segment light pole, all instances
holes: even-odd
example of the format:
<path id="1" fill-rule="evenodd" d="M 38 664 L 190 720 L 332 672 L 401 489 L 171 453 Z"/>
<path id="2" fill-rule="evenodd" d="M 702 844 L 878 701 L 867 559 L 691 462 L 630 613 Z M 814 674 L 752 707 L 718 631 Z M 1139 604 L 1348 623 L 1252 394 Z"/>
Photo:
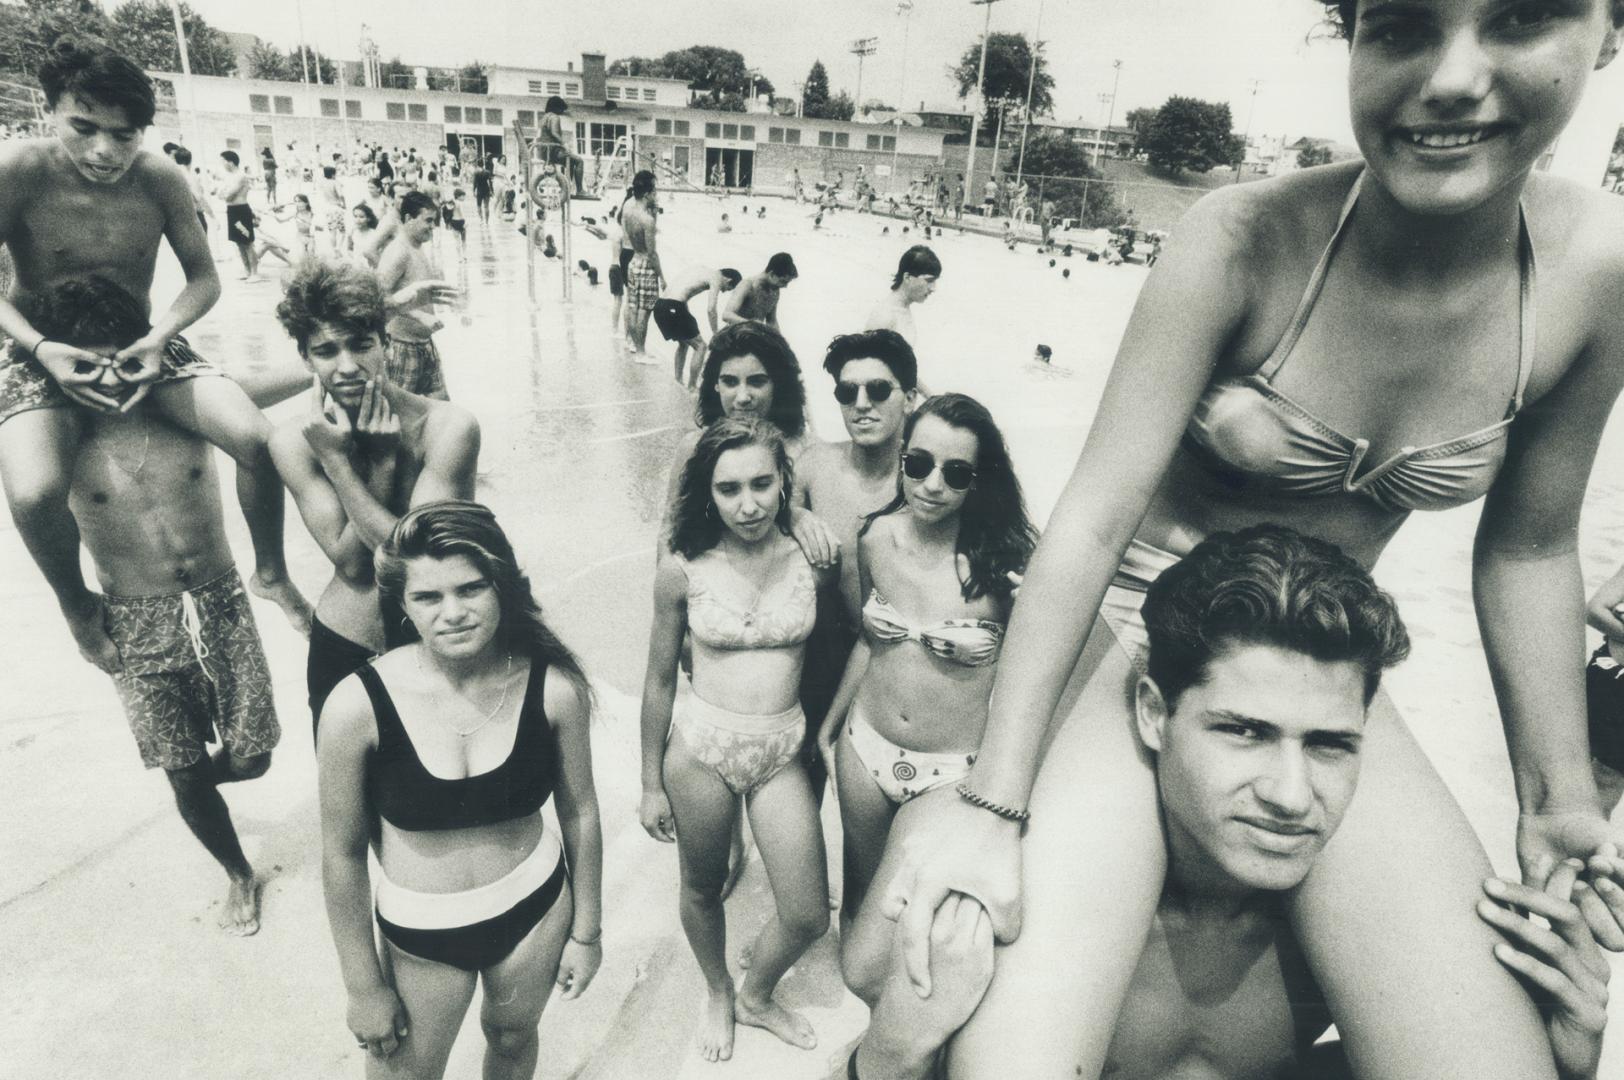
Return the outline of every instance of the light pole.
<path id="1" fill-rule="evenodd" d="M 859 66 L 854 118 L 861 113 L 862 105 L 862 83 L 864 58 L 877 52 L 877 37 L 868 37 L 854 40 L 849 51 L 857 57 Z"/>
<path id="2" fill-rule="evenodd" d="M 1114 107 L 1120 83 L 1120 74 L 1123 60 L 1117 59 L 1112 62 L 1115 72 L 1113 83 L 1113 89 L 1110 93 L 1107 119 L 1105 127 L 1101 132 L 1097 145 L 1110 138 L 1110 129 L 1114 119 Z M 1098 166 L 1098 149 L 1096 149 L 1095 166 Z M 1101 101 L 1106 100 L 1102 94 Z"/>
<path id="3" fill-rule="evenodd" d="M 974 174 L 980 114 L 983 98 L 982 84 L 984 79 L 990 30 L 991 5 L 998 0 L 971 0 L 972 5 L 980 5 L 986 8 L 982 46 L 976 88 L 976 107 L 972 114 L 972 122 L 965 181 L 966 191 L 973 191 L 975 182 Z"/>
<path id="4" fill-rule="evenodd" d="M 192 79 L 189 58 L 189 52 L 185 36 L 182 17 L 177 0 L 170 0 L 170 7 L 173 19 L 183 77 L 186 87 L 190 117 L 188 125 L 194 146 L 199 142 L 197 127 L 198 123 L 195 95 L 195 89 Z"/>
<path id="5" fill-rule="evenodd" d="M 897 105 L 897 114 L 893 121 L 895 129 L 891 183 L 891 191 L 893 195 L 897 192 L 898 167 L 902 121 L 901 116 L 905 107 L 908 45 L 912 11 L 914 6 L 913 0 L 898 0 L 896 12 L 904 18 L 901 75 Z"/>
<path id="6" fill-rule="evenodd" d="M 1233 182 L 1238 183 L 1241 175 L 1249 141 L 1251 128 L 1255 109 L 1256 97 L 1262 80 L 1254 79 L 1250 81 L 1251 91 L 1251 98 L 1246 125 L 1243 137 L 1240 160 L 1236 162 Z"/>
<path id="7" fill-rule="evenodd" d="M 1018 158 L 1016 183 L 1019 187 L 1024 164 L 1024 157 L 1029 129 L 1036 69 L 1042 43 L 1040 39 L 1044 0 L 1040 0 L 1036 27 L 1031 45 L 1031 62 L 1028 87 L 1023 118 L 1021 146 Z"/>
<path id="8" fill-rule="evenodd" d="M 1103 127 L 1097 133 L 1094 143 L 1094 158 L 1093 165 L 1097 170 L 1099 162 L 1101 148 L 1107 135 Z M 1114 111 L 1114 99 L 1112 95 L 1101 93 L 1097 95 L 1097 99 L 1100 104 L 1108 104 Z"/>

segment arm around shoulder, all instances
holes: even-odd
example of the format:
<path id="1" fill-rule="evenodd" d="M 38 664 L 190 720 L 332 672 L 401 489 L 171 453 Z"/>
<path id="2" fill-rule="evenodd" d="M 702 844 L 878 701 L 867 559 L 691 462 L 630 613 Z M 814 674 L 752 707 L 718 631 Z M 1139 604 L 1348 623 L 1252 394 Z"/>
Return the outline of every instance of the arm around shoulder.
<path id="1" fill-rule="evenodd" d="M 455 404 L 441 403 L 431 415 L 426 425 L 424 466 L 411 495 L 412 506 L 444 499 L 474 500 L 479 452 L 481 447 L 481 428 L 473 414 Z"/>

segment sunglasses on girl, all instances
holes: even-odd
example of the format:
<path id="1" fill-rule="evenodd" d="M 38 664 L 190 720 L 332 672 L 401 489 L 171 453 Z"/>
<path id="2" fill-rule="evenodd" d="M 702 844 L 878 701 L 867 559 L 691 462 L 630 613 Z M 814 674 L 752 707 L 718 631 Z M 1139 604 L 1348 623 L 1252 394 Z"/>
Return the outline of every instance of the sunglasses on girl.
<path id="1" fill-rule="evenodd" d="M 914 449 L 902 454 L 902 467 L 904 475 L 913 481 L 924 481 L 939 467 L 944 481 L 951 490 L 963 492 L 969 489 L 977 476 L 976 467 L 960 459 L 951 459 L 938 463 L 929 451 Z"/>
<path id="2" fill-rule="evenodd" d="M 862 383 L 838 381 L 834 390 L 834 397 L 840 405 L 847 406 L 855 404 L 860 389 L 866 390 L 869 401 L 876 404 L 886 401 L 897 387 L 895 383 L 882 379 L 875 379 Z"/>

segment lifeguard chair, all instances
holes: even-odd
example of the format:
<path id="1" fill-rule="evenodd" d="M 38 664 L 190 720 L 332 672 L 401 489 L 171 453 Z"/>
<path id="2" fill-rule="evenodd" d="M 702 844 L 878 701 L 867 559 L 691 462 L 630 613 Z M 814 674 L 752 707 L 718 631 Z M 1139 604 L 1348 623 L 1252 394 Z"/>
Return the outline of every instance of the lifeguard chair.
<path id="1" fill-rule="evenodd" d="M 527 280 L 531 302 L 535 302 L 535 252 L 544 241 L 545 227 L 550 215 L 557 214 L 559 255 L 562 262 L 562 299 L 569 300 L 572 294 L 570 205 L 572 185 L 569 174 L 569 156 L 565 147 L 553 142 L 541 140 L 515 122 L 513 132 L 524 151 L 520 157 L 524 187 L 527 196 L 526 231 Z"/>

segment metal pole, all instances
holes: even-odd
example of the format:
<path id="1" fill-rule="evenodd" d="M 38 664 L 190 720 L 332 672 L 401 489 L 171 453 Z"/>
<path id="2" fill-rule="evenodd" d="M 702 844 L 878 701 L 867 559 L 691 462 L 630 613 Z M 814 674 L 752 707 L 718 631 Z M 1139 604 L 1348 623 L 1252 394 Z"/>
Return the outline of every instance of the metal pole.
<path id="1" fill-rule="evenodd" d="M 966 172 L 966 182 L 967 194 L 973 192 L 975 183 L 974 170 L 976 154 L 976 145 L 979 127 L 980 108 L 983 103 L 983 93 L 982 86 L 984 78 L 990 26 L 991 5 L 998 0 L 971 0 L 971 4 L 985 6 L 986 13 L 977 83 L 977 107 L 972 114 L 972 123 Z"/>
<path id="2" fill-rule="evenodd" d="M 198 121 L 194 86 L 189 60 L 189 52 L 184 30 L 183 21 L 177 0 L 169 0 L 179 52 L 180 61 L 188 99 L 188 110 L 190 114 L 189 128 L 193 145 L 198 146 L 199 140 L 197 126 Z"/>
<path id="3" fill-rule="evenodd" d="M 300 55 L 303 78 L 307 91 L 306 98 L 308 107 L 314 103 L 313 92 L 310 88 L 308 56 L 304 26 L 302 16 L 302 0 L 295 0 L 296 23 L 300 47 Z M 316 134 L 315 115 L 320 109 L 311 107 L 309 117 L 311 145 L 311 154 L 316 144 Z M 319 65 L 317 75 L 319 82 Z"/>
<path id="4" fill-rule="evenodd" d="M 1024 164 L 1024 156 L 1030 124 L 1033 94 L 1035 86 L 1035 76 L 1038 59 L 1038 52 L 1041 47 L 1040 35 L 1044 2 L 1040 0 L 1037 22 L 1031 47 L 1032 58 L 1029 76 L 1029 82 L 1023 118 L 1023 126 L 1020 151 L 1018 158 L 1016 182 L 1019 186 Z"/>
<path id="5" fill-rule="evenodd" d="M 1243 136 L 1243 143 L 1240 161 L 1236 163 L 1233 182 L 1238 183 L 1241 175 L 1254 114 L 1256 98 L 1261 81 L 1254 78 L 1251 82 L 1251 100 L 1245 132 Z"/>
<path id="6" fill-rule="evenodd" d="M 897 13 L 904 16 L 904 38 L 902 50 L 902 69 L 897 106 L 898 114 L 894 121 L 896 132 L 893 150 L 891 194 L 895 195 L 897 190 L 898 166 L 900 147 L 900 135 L 902 126 L 901 113 L 905 110 L 906 92 L 906 70 L 911 13 L 914 5 L 912 0 L 898 0 Z"/>

